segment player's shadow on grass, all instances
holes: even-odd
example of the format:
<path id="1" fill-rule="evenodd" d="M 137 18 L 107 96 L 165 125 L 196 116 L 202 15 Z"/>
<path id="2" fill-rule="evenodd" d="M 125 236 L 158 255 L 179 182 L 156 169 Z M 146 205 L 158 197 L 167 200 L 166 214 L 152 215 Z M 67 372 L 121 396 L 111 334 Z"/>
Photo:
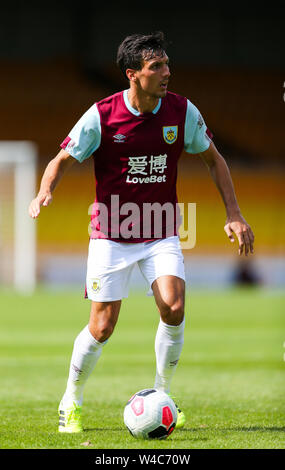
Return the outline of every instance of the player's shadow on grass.
<path id="1" fill-rule="evenodd" d="M 197 432 L 218 431 L 216 432 L 223 431 L 232 432 L 236 431 L 241 432 L 239 431 L 246 432 L 254 432 L 258 431 L 265 432 L 274 432 L 272 431 L 281 432 L 285 432 L 285 425 L 284 427 L 268 426 L 241 426 L 237 427 L 219 428 L 208 426 L 204 426 L 206 427 L 190 428 L 184 428 L 179 430 L 179 432 Z"/>
<path id="2" fill-rule="evenodd" d="M 98 432 L 113 431 L 118 432 L 127 431 L 127 429 L 123 427 L 116 427 L 118 428 L 112 427 L 105 427 L 103 428 L 96 427 L 92 428 L 84 428 L 84 432 L 91 432 L 95 431 Z M 188 432 L 198 431 L 202 431 L 205 429 L 195 428 L 186 428 L 182 429 L 176 430 L 176 434 L 178 432 L 183 432 L 187 431 Z M 209 430 L 212 428 L 206 428 Z"/>
<path id="3" fill-rule="evenodd" d="M 183 429 L 175 430 L 180 433 L 187 432 L 201 432 L 214 431 L 212 430 L 219 431 L 246 431 L 244 432 L 251 431 L 251 432 L 258 431 L 268 431 L 270 432 L 275 431 L 280 432 L 285 432 L 285 427 L 268 426 L 244 426 L 236 427 L 220 428 L 209 426 L 203 427 L 195 427 L 197 428 L 184 427 Z M 88 432 L 89 431 L 126 431 L 125 427 L 107 427 L 101 428 L 95 427 L 93 428 L 84 428 L 84 431 Z"/>
<path id="4" fill-rule="evenodd" d="M 86 432 L 92 432 L 94 431 L 99 432 L 112 431 L 121 432 L 127 430 L 122 427 L 115 428 L 113 427 L 108 427 L 100 428 L 96 427 L 98 428 L 84 428 L 83 431 Z"/>
<path id="5" fill-rule="evenodd" d="M 244 426 L 240 427 L 236 427 L 224 429 L 222 430 L 230 431 L 234 431 L 253 432 L 257 431 L 266 432 L 270 432 L 274 431 L 281 432 L 285 432 L 285 427 L 267 426 L 251 426 L 245 427 L 247 426 Z"/>
<path id="6" fill-rule="evenodd" d="M 192 441 L 190 442 L 199 441 L 208 441 L 212 438 L 210 437 L 203 436 L 203 434 L 208 432 L 212 433 L 213 431 L 222 433 L 225 432 L 229 433 L 236 432 L 285 432 L 285 427 L 267 426 L 243 426 L 235 427 L 219 428 L 208 426 L 206 427 L 188 428 L 186 427 L 182 429 L 177 430 L 169 437 L 170 441 L 172 437 L 177 441 Z M 110 427 L 98 428 L 85 428 L 83 432 L 120 432 L 124 432 L 127 430 L 122 427 Z M 195 436 L 195 434 L 200 433 Z"/>
<path id="7" fill-rule="evenodd" d="M 185 433 L 186 432 L 201 431 L 201 429 L 197 428 L 186 428 L 182 429 L 176 430 L 175 434 L 175 438 L 181 441 L 188 440 L 195 441 L 199 440 L 200 441 L 205 441 L 210 440 L 208 439 L 210 438 L 198 436 L 200 437 L 191 437 L 187 436 L 187 439 Z M 127 430 L 126 428 L 120 427 L 114 428 L 116 427 L 108 427 L 100 428 L 96 427 L 98 428 L 84 428 L 84 432 L 107 432 L 105 431 L 112 432 L 126 432 Z M 174 432 L 169 438 L 170 439 L 174 436 Z M 206 428 L 209 429 L 211 428 Z"/>

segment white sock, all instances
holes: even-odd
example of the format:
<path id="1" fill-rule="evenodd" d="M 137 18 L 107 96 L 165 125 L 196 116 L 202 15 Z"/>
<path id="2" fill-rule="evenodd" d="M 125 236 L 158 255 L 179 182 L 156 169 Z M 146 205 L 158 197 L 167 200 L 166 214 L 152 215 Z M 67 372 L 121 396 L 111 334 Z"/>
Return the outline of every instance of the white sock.
<path id="1" fill-rule="evenodd" d="M 170 391 L 171 380 L 177 367 L 177 365 L 182 349 L 184 341 L 184 336 L 185 318 L 182 323 L 177 326 L 168 325 L 161 320 L 159 324 L 155 340 L 156 368 L 156 375 L 154 387 L 167 393 L 171 392 Z"/>
<path id="2" fill-rule="evenodd" d="M 101 355 L 103 346 L 107 341 L 101 343 L 96 340 L 90 332 L 88 324 L 78 335 L 74 342 L 74 346 L 70 364 L 69 375 L 66 390 L 61 403 L 65 406 L 70 406 L 74 401 L 77 405 L 81 406 L 83 402 L 83 390 L 86 382 Z"/>

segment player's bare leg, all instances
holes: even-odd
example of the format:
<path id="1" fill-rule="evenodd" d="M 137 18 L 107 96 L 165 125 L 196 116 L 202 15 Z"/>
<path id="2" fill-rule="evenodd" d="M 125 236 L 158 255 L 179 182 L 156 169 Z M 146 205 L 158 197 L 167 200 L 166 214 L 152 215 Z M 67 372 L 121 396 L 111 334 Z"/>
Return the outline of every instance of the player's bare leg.
<path id="1" fill-rule="evenodd" d="M 175 276 L 162 276 L 153 282 L 152 287 L 155 299 L 161 318 L 163 322 L 169 325 L 176 326 L 182 323 L 184 318 L 185 294 L 185 281 L 182 279 Z"/>
<path id="2" fill-rule="evenodd" d="M 80 432 L 83 430 L 81 420 L 81 409 L 83 401 L 83 391 L 87 380 L 94 368 L 101 355 L 103 346 L 111 335 L 117 322 L 121 305 L 121 301 L 116 301 L 112 302 L 92 302 L 91 307 L 89 323 L 79 334 L 75 340 L 70 366 L 66 390 L 59 406 L 59 432 Z"/>
<path id="3" fill-rule="evenodd" d="M 112 334 L 118 319 L 119 314 L 121 305 L 121 300 L 116 301 L 108 302 L 96 302 L 92 301 L 90 314 L 89 325 L 89 330 L 93 337 L 98 341 L 102 343 L 106 341 Z"/>
<path id="4" fill-rule="evenodd" d="M 171 381 L 177 367 L 184 341 L 184 326 L 185 284 L 184 280 L 175 276 L 162 276 L 153 283 L 152 287 L 156 302 L 160 315 L 160 321 L 157 332 L 155 342 L 156 364 L 156 369 L 155 388 L 162 390 L 169 394 Z M 185 423 L 185 415 L 177 406 L 178 412 L 178 418 L 176 427 L 179 428 L 183 427 Z"/>

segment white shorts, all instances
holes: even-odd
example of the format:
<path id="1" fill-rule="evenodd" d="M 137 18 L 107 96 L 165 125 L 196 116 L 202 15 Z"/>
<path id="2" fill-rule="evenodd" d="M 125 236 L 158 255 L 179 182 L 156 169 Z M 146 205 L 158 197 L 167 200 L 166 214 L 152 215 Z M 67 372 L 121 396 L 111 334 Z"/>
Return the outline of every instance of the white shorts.
<path id="1" fill-rule="evenodd" d="M 104 239 L 91 239 L 89 243 L 89 249 L 87 265 L 86 288 L 86 297 L 91 300 L 101 302 L 118 300 L 128 297 L 130 279 L 133 268 L 137 264 L 149 285 L 150 291 L 148 295 L 152 295 L 152 283 L 161 276 L 166 275 L 171 275 L 176 276 L 185 280 L 184 261 L 178 236 L 173 236 L 166 238 L 151 242 L 139 243 L 124 243 L 116 242 Z"/>

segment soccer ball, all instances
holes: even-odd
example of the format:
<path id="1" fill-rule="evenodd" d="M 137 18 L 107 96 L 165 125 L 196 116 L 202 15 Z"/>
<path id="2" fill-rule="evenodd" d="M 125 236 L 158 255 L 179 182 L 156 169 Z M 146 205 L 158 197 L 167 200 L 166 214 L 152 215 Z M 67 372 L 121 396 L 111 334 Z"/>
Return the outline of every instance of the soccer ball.
<path id="1" fill-rule="evenodd" d="M 129 431 L 135 438 L 150 439 L 166 439 L 173 431 L 177 421 L 177 411 L 176 406 L 172 399 L 165 392 L 155 389 L 145 389 L 138 392 L 131 397 L 127 403 L 124 410 L 124 422 Z"/>

